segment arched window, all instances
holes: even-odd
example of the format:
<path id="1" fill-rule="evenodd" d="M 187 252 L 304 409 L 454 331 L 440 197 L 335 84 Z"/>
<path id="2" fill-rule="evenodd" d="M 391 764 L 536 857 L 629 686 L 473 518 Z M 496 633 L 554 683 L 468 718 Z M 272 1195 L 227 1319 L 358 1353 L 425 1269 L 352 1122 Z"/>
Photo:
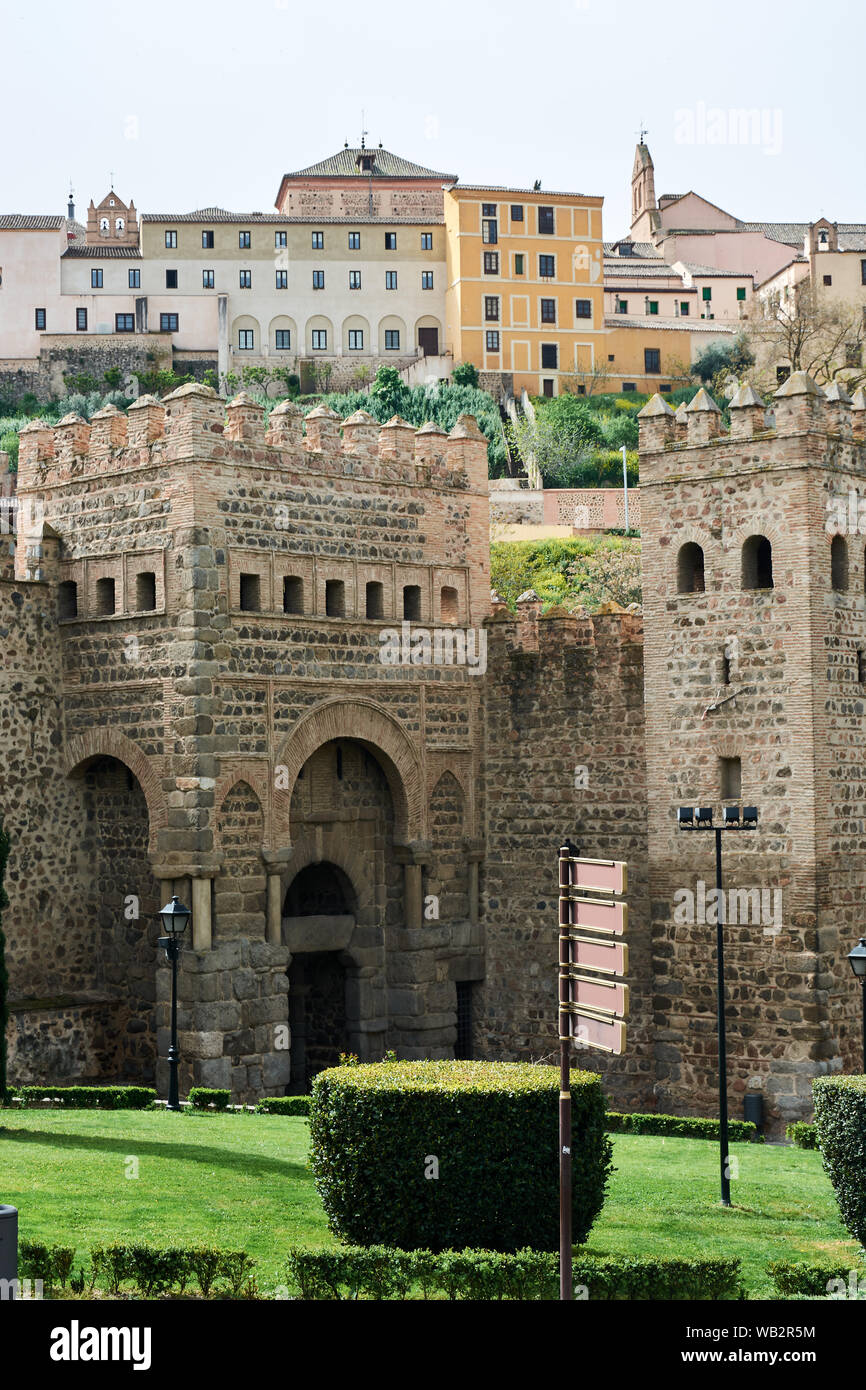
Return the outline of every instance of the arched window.
<path id="1" fill-rule="evenodd" d="M 705 592 L 704 555 L 702 547 L 693 542 L 685 543 L 680 549 L 677 558 L 677 588 L 679 593 Z"/>
<path id="2" fill-rule="evenodd" d="M 830 550 L 831 564 L 831 583 L 833 591 L 845 591 L 848 587 L 848 550 L 847 543 L 844 537 L 837 534 L 832 538 Z"/>
<path id="3" fill-rule="evenodd" d="M 371 619 L 384 619 L 384 587 L 382 583 L 377 581 L 369 581 L 366 585 L 366 618 Z"/>
<path id="4" fill-rule="evenodd" d="M 116 231 L 121 232 L 124 230 L 125 224 L 123 217 L 117 217 L 115 223 Z"/>
<path id="5" fill-rule="evenodd" d="M 70 619 L 78 616 L 77 583 L 71 580 L 61 582 L 59 586 L 59 616 L 63 619 Z"/>
<path id="6" fill-rule="evenodd" d="M 441 588 L 440 601 L 440 610 L 442 623 L 455 624 L 459 623 L 459 600 L 456 588 L 445 586 Z"/>
<path id="7" fill-rule="evenodd" d="M 759 535 L 752 535 L 745 541 L 742 551 L 742 589 L 773 589 L 772 549 L 770 541 L 766 537 Z"/>
<path id="8" fill-rule="evenodd" d="M 105 231 L 109 231 L 109 219 L 106 217 L 102 217 L 100 220 L 100 230 Z"/>

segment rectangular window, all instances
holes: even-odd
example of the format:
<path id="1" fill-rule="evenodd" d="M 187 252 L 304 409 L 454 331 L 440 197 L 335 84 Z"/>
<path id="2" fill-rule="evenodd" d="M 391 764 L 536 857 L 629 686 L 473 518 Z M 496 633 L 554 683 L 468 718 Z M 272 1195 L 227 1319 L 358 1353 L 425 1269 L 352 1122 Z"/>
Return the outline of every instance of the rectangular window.
<path id="1" fill-rule="evenodd" d="M 499 274 L 499 252 L 484 252 L 483 257 L 484 274 Z"/>
<path id="2" fill-rule="evenodd" d="M 123 332 L 130 333 L 134 332 L 134 315 L 126 313 L 116 313 L 115 318 L 115 331 L 119 333 Z"/>
<path id="3" fill-rule="evenodd" d="M 710 286 L 706 286 L 702 288 L 702 300 L 706 302 L 710 301 L 712 297 L 712 290 Z"/>
<path id="4" fill-rule="evenodd" d="M 286 231 L 275 231 L 275 248 L 283 248 L 287 247 L 287 235 Z"/>
<path id="5" fill-rule="evenodd" d="M 140 288 L 141 281 L 140 278 L 141 273 L 139 269 L 130 269 L 128 272 L 128 287 L 134 289 Z"/>
<path id="6" fill-rule="evenodd" d="M 288 271 L 283 269 L 283 270 L 275 270 L 275 289 L 288 289 Z"/>
<path id="7" fill-rule="evenodd" d="M 648 315 L 658 315 L 659 307 L 658 301 L 647 300 L 646 311 Z"/>
<path id="8" fill-rule="evenodd" d="M 511 205 L 510 212 L 511 221 L 516 222 L 524 222 L 524 210 L 522 205 Z"/>
<path id="9" fill-rule="evenodd" d="M 361 272 L 358 270 L 349 270 L 349 290 L 360 290 L 362 286 L 361 283 Z"/>
<path id="10" fill-rule="evenodd" d="M 364 347 L 364 335 L 363 330 L 357 329 L 350 329 L 348 332 L 348 345 L 350 351 L 362 351 Z"/>
<path id="11" fill-rule="evenodd" d="M 160 313 L 160 332 L 177 332 L 179 325 L 178 313 Z"/>
<path id="12" fill-rule="evenodd" d="M 345 599 L 345 583 L 341 580 L 330 579 L 325 582 L 326 615 L 332 617 L 344 617 L 346 612 Z"/>
<path id="13" fill-rule="evenodd" d="M 214 234 L 213 230 L 202 230 L 202 249 L 214 249 Z"/>
<path id="14" fill-rule="evenodd" d="M 823 282 L 824 286 L 832 286 L 832 275 L 823 275 Z"/>
<path id="15" fill-rule="evenodd" d="M 324 289 L 325 285 L 325 272 L 322 270 L 314 270 L 312 273 L 312 285 L 313 289 Z"/>
<path id="16" fill-rule="evenodd" d="M 432 271 L 423 271 L 421 277 L 421 286 L 422 290 L 432 290 L 434 287 L 434 276 Z"/>
<path id="17" fill-rule="evenodd" d="M 575 304 L 576 318 L 588 319 L 592 320 L 592 301 L 587 299 L 576 299 Z"/>
<path id="18" fill-rule="evenodd" d="M 327 330 L 319 329 L 313 329 L 311 332 L 311 339 L 312 349 L 321 351 L 327 349 Z"/>
<path id="19" fill-rule="evenodd" d="M 540 301 L 540 317 L 542 323 L 556 323 L 556 300 L 549 298 L 542 298 Z"/>
<path id="20" fill-rule="evenodd" d="M 500 303 L 499 296 L 484 296 L 484 316 L 486 321 L 498 321 L 500 314 Z"/>
<path id="21" fill-rule="evenodd" d="M 690 301 L 682 301 L 680 304 L 680 316 L 690 316 Z"/>
<path id="22" fill-rule="evenodd" d="M 166 289 L 176 289 L 178 282 L 178 273 L 176 269 L 167 269 L 165 273 L 165 285 Z"/>
<path id="23" fill-rule="evenodd" d="M 239 249 L 250 249 L 251 245 L 251 235 L 250 231 L 239 231 Z"/>
<path id="24" fill-rule="evenodd" d="M 615 312 L 619 314 L 628 314 L 628 301 L 622 299 L 617 296 L 615 303 Z"/>
<path id="25" fill-rule="evenodd" d="M 76 331 L 87 331 L 88 321 L 88 312 L 86 308 L 78 308 L 76 311 Z"/>
<path id="26" fill-rule="evenodd" d="M 555 257 L 552 255 L 545 254 L 539 256 L 539 278 L 555 278 Z"/>
<path id="27" fill-rule="evenodd" d="M 538 230 L 539 234 L 555 234 L 555 229 L 554 208 L 549 206 L 539 206 L 538 211 Z"/>
<path id="28" fill-rule="evenodd" d="M 489 218 L 497 216 L 497 205 L 494 203 L 482 203 L 482 216 Z"/>
<path id="29" fill-rule="evenodd" d="M 656 374 L 660 373 L 660 349 L 644 349 L 644 369 L 646 374 Z"/>
<path id="30" fill-rule="evenodd" d="M 239 288 L 251 288 L 252 282 L 252 277 L 251 270 L 239 270 Z"/>
<path id="31" fill-rule="evenodd" d="M 541 344 L 541 367 L 544 369 L 556 369 L 558 366 L 558 344 Z"/>
<path id="32" fill-rule="evenodd" d="M 214 288 L 215 282 L 215 272 L 211 269 L 206 269 L 202 271 L 202 284 L 203 288 Z"/>
<path id="33" fill-rule="evenodd" d="M 35 329 L 40 331 L 46 328 L 46 308 L 35 308 Z"/>
<path id="34" fill-rule="evenodd" d="M 275 332 L 275 349 L 278 351 L 289 351 L 291 347 L 291 332 L 287 329 L 277 329 Z"/>
<path id="35" fill-rule="evenodd" d="M 421 250 L 433 250 L 433 233 L 426 233 L 421 233 Z"/>
<path id="36" fill-rule="evenodd" d="M 324 235 L 322 231 L 313 231 L 311 234 L 311 243 L 312 249 L 324 249 Z"/>
<path id="37" fill-rule="evenodd" d="M 720 770 L 721 796 L 723 800 L 739 800 L 741 793 L 741 759 L 733 756 L 728 758 L 720 758 Z"/>
<path id="38" fill-rule="evenodd" d="M 239 606 L 242 611 L 261 611 L 261 580 L 258 574 L 241 573 L 239 577 Z"/>
<path id="39" fill-rule="evenodd" d="M 175 249 L 177 246 L 177 230 L 167 230 L 165 233 L 165 247 L 168 249 Z"/>
<path id="40" fill-rule="evenodd" d="M 488 330 L 486 333 L 486 347 L 488 352 L 498 353 L 500 350 L 500 334 L 498 330 Z"/>
<path id="41" fill-rule="evenodd" d="M 861 273 L 861 284 L 866 285 L 866 259 L 862 259 L 860 263 Z"/>
<path id="42" fill-rule="evenodd" d="M 359 232 L 348 232 L 348 248 L 351 250 L 356 250 L 361 248 L 361 237 Z"/>
<path id="43" fill-rule="evenodd" d="M 746 297 L 746 287 L 737 287 L 736 293 L 736 297 L 738 301 L 745 301 Z"/>
<path id="44" fill-rule="evenodd" d="M 397 234 L 394 232 L 385 232 L 385 250 L 397 250 Z"/>
<path id="45" fill-rule="evenodd" d="M 254 329 L 238 329 L 238 349 L 244 351 L 250 351 L 254 350 Z"/>
<path id="46" fill-rule="evenodd" d="M 482 240 L 484 244 L 497 244 L 498 240 L 498 221 L 495 219 L 484 219 L 482 222 Z"/>
<path id="47" fill-rule="evenodd" d="M 385 330 L 385 351 L 396 351 L 400 349 L 400 334 L 399 330 Z"/>
<path id="48" fill-rule="evenodd" d="M 385 282 L 386 290 L 397 290 L 397 271 L 386 271 Z"/>
<path id="49" fill-rule="evenodd" d="M 283 582 L 283 612 L 291 614 L 303 614 L 303 579 L 298 576 L 285 576 Z"/>
<path id="50" fill-rule="evenodd" d="M 103 272 L 101 268 L 91 268 L 91 288 L 103 288 Z"/>
<path id="51" fill-rule="evenodd" d="M 519 253 L 514 255 L 514 272 L 515 276 L 522 276 L 524 273 L 524 267 L 525 257 L 523 253 Z"/>
<path id="52" fill-rule="evenodd" d="M 457 981 L 456 986 L 456 1038 L 454 1048 L 454 1057 L 458 1060 L 471 1060 L 473 1056 L 473 983 L 469 981 Z"/>
<path id="53" fill-rule="evenodd" d="M 625 393 L 632 392 L 636 391 L 636 382 L 628 382 L 624 381 L 622 385 L 622 391 Z"/>

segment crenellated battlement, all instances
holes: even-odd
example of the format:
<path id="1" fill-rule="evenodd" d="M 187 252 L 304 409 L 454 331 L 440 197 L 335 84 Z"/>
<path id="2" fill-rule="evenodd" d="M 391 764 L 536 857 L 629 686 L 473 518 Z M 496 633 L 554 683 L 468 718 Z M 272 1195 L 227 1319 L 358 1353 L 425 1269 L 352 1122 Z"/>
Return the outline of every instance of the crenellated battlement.
<path id="1" fill-rule="evenodd" d="M 131 405 L 127 414 L 107 405 L 89 422 L 71 413 L 52 426 L 36 419 L 22 429 L 20 437 L 19 484 L 22 491 L 40 491 L 100 474 L 114 474 L 188 461 L 248 465 L 267 469 L 357 475 L 392 483 L 458 491 L 487 491 L 487 443 L 474 418 L 462 415 L 448 435 L 431 422 L 417 429 L 397 415 L 382 426 L 362 409 L 343 420 L 324 404 L 303 415 L 290 400 L 275 406 L 265 429 L 264 408 L 243 391 L 226 404 L 213 389 L 192 382 L 159 401 L 146 395 Z"/>
<path id="2" fill-rule="evenodd" d="M 688 405 L 681 404 L 675 413 L 659 394 L 654 395 L 638 416 L 640 433 L 641 483 L 652 483 L 680 475 L 685 467 L 702 471 L 719 467 L 735 469 L 740 465 L 769 467 L 787 462 L 790 450 L 785 441 L 796 436 L 812 436 L 806 448 L 811 460 L 823 455 L 829 465 L 866 473 L 866 392 L 861 388 L 852 396 L 836 381 L 822 390 L 806 372 L 795 372 L 781 385 L 767 404 L 750 384 L 741 385 L 729 405 L 731 428 L 726 430 L 721 409 L 703 387 Z M 686 464 L 681 455 L 690 450 L 702 451 Z M 760 445 L 760 452 L 742 452 L 750 445 Z"/>
<path id="3" fill-rule="evenodd" d="M 516 614 L 496 594 L 492 595 L 492 614 L 487 620 L 491 643 L 502 645 L 508 656 L 515 660 L 528 655 L 536 655 L 543 661 L 546 668 L 570 651 L 581 648 L 598 653 L 603 648 L 626 648 L 633 643 L 641 644 L 643 636 L 643 615 L 638 605 L 626 608 L 614 602 L 604 604 L 594 612 L 569 610 L 556 605 L 544 612 L 541 600 L 534 590 L 528 590 L 518 598 Z"/>

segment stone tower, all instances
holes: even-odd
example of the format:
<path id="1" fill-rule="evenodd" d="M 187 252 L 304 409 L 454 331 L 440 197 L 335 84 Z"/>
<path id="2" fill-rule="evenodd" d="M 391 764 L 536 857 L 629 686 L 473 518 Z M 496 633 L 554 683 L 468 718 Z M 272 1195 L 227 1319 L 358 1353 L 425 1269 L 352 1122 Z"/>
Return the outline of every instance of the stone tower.
<path id="1" fill-rule="evenodd" d="M 812 1078 L 857 1061 L 860 1001 L 844 957 L 863 929 L 866 723 L 866 628 L 864 534 L 857 519 L 866 489 L 863 394 L 852 402 L 835 386 L 822 395 L 808 376 L 797 372 L 775 393 L 772 415 L 749 386 L 731 401 L 729 434 L 711 397 L 700 391 L 680 422 L 658 395 L 640 412 L 649 870 L 653 920 L 656 1093 L 660 1110 L 678 1111 L 712 1103 L 716 1074 L 715 917 L 702 912 L 700 883 L 714 885 L 713 836 L 677 831 L 676 806 L 754 804 L 760 813 L 757 834 L 730 832 L 724 839 L 726 888 L 741 890 L 735 904 L 727 897 L 727 1020 L 731 1114 L 739 1116 L 745 1090 L 763 1091 L 772 1121 L 810 1114 Z"/>
<path id="2" fill-rule="evenodd" d="M 451 1056 L 458 1041 L 460 987 L 485 973 L 477 905 L 483 799 L 480 774 L 481 626 L 489 610 L 487 443 L 470 416 L 461 417 L 448 437 L 431 424 L 417 431 L 397 416 L 382 428 L 363 411 L 343 421 L 322 406 L 305 418 L 288 401 L 273 409 L 266 433 L 262 408 L 243 393 L 227 405 L 208 387 L 191 384 L 162 400 L 141 396 L 125 415 L 107 406 L 88 423 L 72 414 L 51 429 L 36 421 L 21 432 L 16 580 L 0 582 L 0 617 L 12 628 L 3 664 L 19 681 L 0 789 L 14 846 L 8 886 L 17 928 L 10 933 L 9 964 L 15 994 L 41 1001 L 37 1010 L 21 1008 L 12 1042 L 16 1079 L 153 1079 L 157 1048 L 152 1026 L 156 998 L 160 1057 L 166 1057 L 167 970 L 157 962 L 155 912 L 173 891 L 193 908 L 192 937 L 181 959 L 181 1084 L 230 1086 L 238 1098 L 307 1088 L 310 1074 L 345 1050 L 376 1059 L 390 1046 L 406 1056 Z"/>
<path id="3" fill-rule="evenodd" d="M 631 217 L 630 234 L 633 240 L 649 241 L 658 223 L 658 213 L 654 182 L 654 164 L 648 147 L 642 140 L 636 147 L 631 180 Z"/>

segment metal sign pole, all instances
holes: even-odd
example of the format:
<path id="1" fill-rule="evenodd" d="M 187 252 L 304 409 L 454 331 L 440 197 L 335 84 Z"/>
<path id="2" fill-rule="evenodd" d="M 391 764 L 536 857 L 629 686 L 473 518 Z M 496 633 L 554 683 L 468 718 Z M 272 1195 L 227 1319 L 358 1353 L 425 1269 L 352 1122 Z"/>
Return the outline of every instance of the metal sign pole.
<path id="1" fill-rule="evenodd" d="M 572 1122 L 570 1080 L 572 960 L 571 939 L 572 910 L 571 899 L 571 845 L 566 843 L 559 851 L 559 924 L 559 1030 L 560 1052 L 559 1140 L 560 1154 L 560 1301 L 572 1301 Z"/>

